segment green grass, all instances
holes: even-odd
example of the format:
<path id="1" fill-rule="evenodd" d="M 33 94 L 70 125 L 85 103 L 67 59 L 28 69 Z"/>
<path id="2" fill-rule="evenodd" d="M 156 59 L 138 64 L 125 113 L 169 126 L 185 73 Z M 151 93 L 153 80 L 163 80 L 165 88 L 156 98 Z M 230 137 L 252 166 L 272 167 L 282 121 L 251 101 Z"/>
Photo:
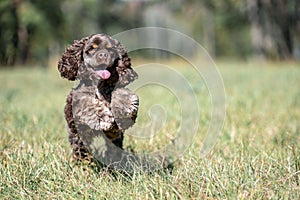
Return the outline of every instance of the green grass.
<path id="1" fill-rule="evenodd" d="M 187 76 L 198 96 L 201 107 L 200 127 L 192 146 L 175 165 L 172 173 L 166 172 L 159 172 L 151 174 L 136 174 L 130 179 L 120 174 L 115 175 L 84 164 L 77 164 L 72 161 L 70 148 L 68 143 L 63 112 L 66 95 L 74 84 L 60 78 L 55 70 L 44 71 L 36 68 L 26 69 L 0 69 L 0 199 L 28 199 L 32 198 L 63 199 L 107 198 L 112 199 L 249 199 L 300 199 L 300 66 L 296 63 L 269 63 L 265 64 L 251 63 L 231 63 L 221 62 L 219 66 L 224 81 L 226 92 L 227 115 L 221 137 L 212 152 L 204 158 L 199 158 L 199 150 L 209 122 L 211 109 L 208 93 L 203 83 L 193 76 L 193 72 L 183 66 L 177 69 Z M 125 146 L 130 146 L 137 151 L 150 151 L 161 148 L 167 141 L 173 137 L 179 125 L 180 109 L 175 98 L 163 89 L 155 87 L 137 91 L 141 99 L 141 108 L 138 119 L 138 124 L 142 125 L 148 122 L 147 110 L 154 102 L 158 102 L 168 111 L 166 125 L 152 141 L 146 140 L 141 141 L 131 136 L 125 136 Z"/>

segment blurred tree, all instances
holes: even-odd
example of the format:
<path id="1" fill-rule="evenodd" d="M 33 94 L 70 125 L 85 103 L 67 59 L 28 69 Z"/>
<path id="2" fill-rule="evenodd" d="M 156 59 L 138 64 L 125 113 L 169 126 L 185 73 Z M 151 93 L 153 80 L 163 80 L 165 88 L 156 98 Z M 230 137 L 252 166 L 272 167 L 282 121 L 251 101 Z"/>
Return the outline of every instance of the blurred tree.
<path id="1" fill-rule="evenodd" d="M 249 25 L 245 11 L 243 1 L 229 0 L 225 0 L 221 1 L 217 0 L 191 0 L 189 1 L 182 1 L 185 3 L 179 5 L 183 17 L 180 18 L 185 19 L 184 23 L 189 24 L 187 28 L 191 31 L 191 35 L 204 46 L 211 56 L 216 57 L 236 57 L 245 58 L 248 56 L 250 49 L 250 37 L 247 33 L 249 30 Z"/>
<path id="2" fill-rule="evenodd" d="M 0 64 L 3 65 L 3 64 L 14 65 L 17 57 L 19 41 L 18 35 L 19 21 L 18 10 L 20 5 L 20 1 L 18 0 L 4 0 L 0 2 L 0 22 L 1 26 L 0 33 L 1 37 L 0 42 Z"/>
<path id="3" fill-rule="evenodd" d="M 247 0 L 248 12 L 251 25 L 252 41 L 254 53 L 255 56 L 260 58 L 265 57 L 281 59 L 290 59 L 294 56 L 296 59 L 300 60 L 300 14 L 300 4 L 299 0 Z"/>
<path id="4" fill-rule="evenodd" d="M 131 1 L 125 2 L 127 1 L 113 0 L 103 0 L 101 1 L 96 1 L 101 9 L 97 10 L 96 19 L 101 32 L 107 33 L 112 35 L 120 32 L 121 31 L 126 31 L 126 30 L 138 27 L 143 26 L 143 12 L 145 3 L 142 1 Z"/>
<path id="5" fill-rule="evenodd" d="M 44 61 L 48 56 L 48 49 L 51 40 L 59 40 L 63 32 L 62 28 L 63 16 L 60 9 L 60 0 L 43 1 L 31 0 L 6 0 L 1 2 L 0 7 L 1 12 L 0 17 L 1 28 L 0 33 L 1 33 L 0 42 L 1 43 L 0 50 L 0 61 L 1 65 L 13 65 L 17 63 L 23 64 L 34 60 L 40 62 Z"/>

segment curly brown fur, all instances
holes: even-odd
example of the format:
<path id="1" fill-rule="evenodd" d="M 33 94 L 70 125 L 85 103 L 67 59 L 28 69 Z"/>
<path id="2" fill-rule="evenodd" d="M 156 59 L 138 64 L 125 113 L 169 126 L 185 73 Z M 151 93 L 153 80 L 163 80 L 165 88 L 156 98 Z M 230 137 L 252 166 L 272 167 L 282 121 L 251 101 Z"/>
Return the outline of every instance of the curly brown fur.
<path id="1" fill-rule="evenodd" d="M 89 131 L 102 131 L 112 143 L 121 148 L 123 140 L 123 132 L 135 123 L 138 109 L 138 97 L 132 92 L 124 87 L 137 78 L 137 74 L 131 67 L 131 63 L 126 50 L 118 41 L 105 34 L 96 34 L 79 40 L 75 40 L 73 44 L 66 49 L 58 63 L 58 69 L 62 77 L 71 80 L 80 80 L 79 85 L 71 91 L 67 98 L 66 105 L 64 110 L 69 132 L 69 141 L 73 149 L 74 157 L 82 159 L 90 156 L 84 142 L 79 134 L 89 134 Z"/>
<path id="2" fill-rule="evenodd" d="M 58 64 L 58 69 L 60 72 L 62 77 L 69 79 L 67 80 L 72 80 L 72 81 L 76 79 L 78 69 L 82 64 L 83 60 L 82 55 L 82 51 L 85 45 L 86 41 L 88 41 L 88 37 L 86 37 L 79 40 L 75 40 L 73 44 L 66 49 L 65 54 L 64 52 Z"/>

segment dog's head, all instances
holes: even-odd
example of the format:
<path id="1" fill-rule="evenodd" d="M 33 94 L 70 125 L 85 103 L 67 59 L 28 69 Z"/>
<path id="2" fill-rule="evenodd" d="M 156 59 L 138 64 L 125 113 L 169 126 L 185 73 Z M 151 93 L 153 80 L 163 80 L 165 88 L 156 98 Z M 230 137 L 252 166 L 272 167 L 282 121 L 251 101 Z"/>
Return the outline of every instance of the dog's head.
<path id="1" fill-rule="evenodd" d="M 95 34 L 88 37 L 83 38 L 80 40 L 75 40 L 73 44 L 66 49 L 58 63 L 58 69 L 60 72 L 61 76 L 70 80 L 74 80 L 78 79 L 81 80 L 90 79 L 105 80 L 111 78 L 111 72 L 116 71 L 117 73 L 119 86 L 124 86 L 131 82 L 137 78 L 137 74 L 132 70 L 130 59 L 127 55 L 126 49 L 116 40 L 107 35 L 103 34 Z"/>

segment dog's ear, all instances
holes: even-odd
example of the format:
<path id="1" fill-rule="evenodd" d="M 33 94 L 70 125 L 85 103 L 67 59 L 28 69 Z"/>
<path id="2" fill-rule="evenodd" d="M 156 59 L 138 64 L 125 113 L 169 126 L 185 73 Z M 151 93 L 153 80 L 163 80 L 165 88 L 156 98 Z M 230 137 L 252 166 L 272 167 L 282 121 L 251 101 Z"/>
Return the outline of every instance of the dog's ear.
<path id="1" fill-rule="evenodd" d="M 76 79 L 77 73 L 79 68 L 82 64 L 83 60 L 83 52 L 82 52 L 85 45 L 89 38 L 87 37 L 86 37 L 79 40 L 75 40 L 73 44 L 66 49 L 58 63 L 58 69 L 62 77 L 72 81 Z"/>
<path id="2" fill-rule="evenodd" d="M 136 72 L 131 68 L 131 62 L 129 57 L 125 53 L 118 61 L 117 71 L 119 76 L 119 79 L 117 83 L 117 87 L 124 87 L 138 78 L 138 76 Z"/>

